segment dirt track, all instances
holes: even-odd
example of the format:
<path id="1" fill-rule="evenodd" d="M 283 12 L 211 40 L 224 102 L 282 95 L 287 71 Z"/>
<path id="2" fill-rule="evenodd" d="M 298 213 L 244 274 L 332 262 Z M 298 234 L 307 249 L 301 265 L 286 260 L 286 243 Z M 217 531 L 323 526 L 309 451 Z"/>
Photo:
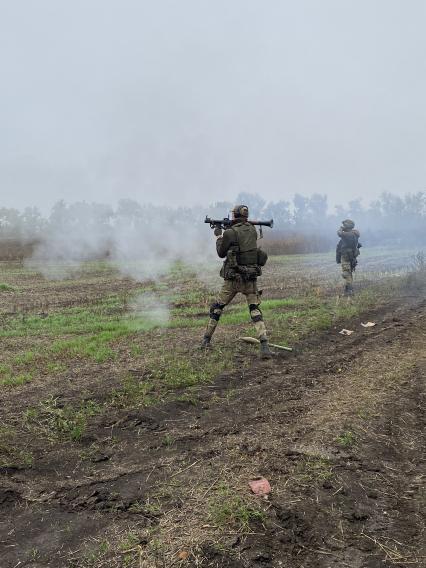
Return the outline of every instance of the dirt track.
<path id="1" fill-rule="evenodd" d="M 378 326 L 365 331 L 358 321 L 345 322 L 345 327 L 357 331 L 350 337 L 341 336 L 335 328 L 306 342 L 295 356 L 264 363 L 253 360 L 249 371 L 219 377 L 215 384 L 201 389 L 196 400 L 131 413 L 122 411 L 95 419 L 82 444 L 88 451 L 78 459 L 64 446 L 38 450 L 40 458 L 31 469 L 3 470 L 0 485 L 0 567 L 142 566 L 293 567 L 307 568 L 337 566 L 356 568 L 425 565 L 424 451 L 426 346 L 426 301 L 421 297 L 402 300 L 381 313 L 367 314 Z M 268 502 L 262 502 L 266 517 L 243 533 L 217 529 L 208 519 L 207 507 L 225 497 L 221 484 L 242 495 L 248 494 L 247 481 L 257 475 L 267 476 L 273 489 Z M 126 547 L 98 551 L 103 540 L 113 541 L 130 529 L 139 536 L 127 546 L 131 556 L 126 555 Z M 156 553 L 150 543 L 154 534 L 159 543 Z M 177 554 L 189 552 L 188 560 L 179 562 Z"/>

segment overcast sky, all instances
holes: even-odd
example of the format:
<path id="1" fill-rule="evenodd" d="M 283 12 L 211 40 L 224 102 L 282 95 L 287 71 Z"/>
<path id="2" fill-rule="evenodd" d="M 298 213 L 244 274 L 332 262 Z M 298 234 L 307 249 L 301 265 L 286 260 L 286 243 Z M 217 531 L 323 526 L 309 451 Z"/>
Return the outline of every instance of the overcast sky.
<path id="1" fill-rule="evenodd" d="M 426 1 L 417 0 L 0 0 L 0 206 L 38 205 L 45 210 L 60 198 L 114 203 L 123 196 L 156 203 L 187 204 L 232 199 L 240 191 L 258 192 L 271 201 L 290 197 L 295 193 L 326 193 L 333 204 L 361 196 L 367 202 L 384 190 L 401 193 L 426 189 Z"/>

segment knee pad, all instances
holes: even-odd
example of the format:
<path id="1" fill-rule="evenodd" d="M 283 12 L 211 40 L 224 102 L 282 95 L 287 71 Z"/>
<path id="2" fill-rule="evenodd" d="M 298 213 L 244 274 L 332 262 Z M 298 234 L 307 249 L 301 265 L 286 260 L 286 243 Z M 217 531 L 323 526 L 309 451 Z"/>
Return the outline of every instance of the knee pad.
<path id="1" fill-rule="evenodd" d="M 224 308 L 226 304 L 216 302 L 211 305 L 209 313 L 211 319 L 218 321 L 219 321 L 220 318 L 222 314 L 223 308 Z"/>
<path id="2" fill-rule="evenodd" d="M 249 307 L 250 314 L 252 322 L 255 323 L 262 321 L 263 321 L 263 317 L 262 312 L 258 304 L 250 304 Z"/>

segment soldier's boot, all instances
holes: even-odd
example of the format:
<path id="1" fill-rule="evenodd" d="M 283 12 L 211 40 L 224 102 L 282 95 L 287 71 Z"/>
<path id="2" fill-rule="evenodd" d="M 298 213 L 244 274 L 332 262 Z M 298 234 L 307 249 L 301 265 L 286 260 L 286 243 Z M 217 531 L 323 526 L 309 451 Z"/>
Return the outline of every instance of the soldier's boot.
<path id="1" fill-rule="evenodd" d="M 273 355 L 269 347 L 268 341 L 267 338 L 262 338 L 260 341 L 260 355 L 261 359 L 270 359 Z"/>

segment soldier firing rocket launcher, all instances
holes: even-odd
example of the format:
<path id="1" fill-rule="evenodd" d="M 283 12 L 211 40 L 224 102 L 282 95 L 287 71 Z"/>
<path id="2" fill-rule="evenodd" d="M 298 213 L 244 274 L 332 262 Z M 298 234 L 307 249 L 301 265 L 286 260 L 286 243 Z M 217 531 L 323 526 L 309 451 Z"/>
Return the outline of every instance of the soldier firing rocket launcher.
<path id="1" fill-rule="evenodd" d="M 225 218 L 221 219 L 213 219 L 207 216 L 206 217 L 204 222 L 209 224 L 212 229 L 220 229 L 225 230 L 231 227 L 234 221 L 229 218 L 229 216 Z M 274 223 L 272 219 L 268 221 L 250 220 L 247 221 L 251 224 L 260 227 L 260 236 L 263 237 L 262 229 L 264 226 L 272 228 Z"/>

